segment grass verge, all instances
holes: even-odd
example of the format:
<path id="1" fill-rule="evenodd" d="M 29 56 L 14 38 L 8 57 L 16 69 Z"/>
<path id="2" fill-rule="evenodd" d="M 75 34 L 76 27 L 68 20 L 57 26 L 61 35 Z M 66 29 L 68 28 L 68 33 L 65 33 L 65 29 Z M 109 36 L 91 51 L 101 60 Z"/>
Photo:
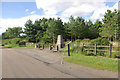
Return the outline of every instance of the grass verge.
<path id="1" fill-rule="evenodd" d="M 102 70 L 109 70 L 114 72 L 118 72 L 118 60 L 117 59 L 113 59 L 104 57 L 96 56 L 86 56 L 82 54 L 76 54 L 76 55 L 65 58 L 64 60 L 69 62 L 82 65 L 97 69 Z"/>
<path id="2" fill-rule="evenodd" d="M 118 72 L 118 59 L 114 58 L 105 57 L 101 56 L 97 55 L 99 56 L 89 55 L 85 52 L 84 52 L 82 47 L 76 46 L 76 44 L 71 44 L 70 48 L 70 52 L 71 56 L 63 59 L 68 62 L 77 64 L 89 67 L 100 70 L 107 70 L 115 72 Z M 68 54 L 67 46 L 64 48 L 65 49 L 59 52 L 65 53 L 64 54 L 66 57 Z"/>
<path id="3" fill-rule="evenodd" d="M 35 48 L 35 45 L 22 46 L 16 45 L 18 44 L 11 44 L 9 45 L 4 45 L 4 47 L 13 48 Z"/>

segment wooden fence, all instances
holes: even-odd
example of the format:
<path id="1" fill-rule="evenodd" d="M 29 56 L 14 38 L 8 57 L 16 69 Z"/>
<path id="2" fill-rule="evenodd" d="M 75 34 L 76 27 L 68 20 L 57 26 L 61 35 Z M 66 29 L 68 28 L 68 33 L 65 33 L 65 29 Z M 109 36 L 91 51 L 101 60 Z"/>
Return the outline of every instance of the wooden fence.
<path id="1" fill-rule="evenodd" d="M 109 52 L 109 56 L 111 57 L 113 51 L 114 52 L 120 53 L 120 46 L 118 47 L 114 46 L 113 47 L 110 43 L 109 46 L 101 45 L 95 45 L 97 44 L 93 45 L 86 45 L 83 43 L 82 45 L 84 49 L 84 50 L 89 51 L 94 51 L 90 53 L 92 53 L 96 55 L 97 55 L 97 52 L 101 51 L 105 52 Z M 118 51 L 113 49 L 114 48 L 118 49 Z M 104 48 L 102 49 L 97 49 L 99 48 Z M 116 56 L 120 56 L 120 55 L 116 55 Z M 108 49 L 105 49 L 106 48 Z"/>

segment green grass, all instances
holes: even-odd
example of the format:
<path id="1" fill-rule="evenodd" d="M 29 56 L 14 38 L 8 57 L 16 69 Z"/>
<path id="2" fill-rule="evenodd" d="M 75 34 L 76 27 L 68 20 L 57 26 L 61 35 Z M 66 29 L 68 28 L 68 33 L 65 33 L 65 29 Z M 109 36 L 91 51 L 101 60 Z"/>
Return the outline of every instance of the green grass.
<path id="1" fill-rule="evenodd" d="M 97 69 L 104 70 L 108 70 L 116 72 L 118 71 L 118 60 L 116 59 L 109 58 L 97 56 L 86 56 L 82 54 L 76 54 L 76 55 L 65 58 L 64 60 L 69 62 L 77 64 L 86 66 Z"/>
<path id="2" fill-rule="evenodd" d="M 4 45 L 5 47 L 12 48 L 35 48 L 35 44 L 28 45 L 24 46 L 20 46 L 17 44 L 7 44 L 9 45 Z M 49 44 L 46 44 L 43 46 L 48 47 L 49 47 Z M 41 44 L 41 46 L 42 46 L 42 45 Z"/>
<path id="3" fill-rule="evenodd" d="M 72 46 L 70 48 L 70 52 L 71 56 L 66 58 L 64 58 L 64 60 L 71 63 L 75 63 L 76 64 L 85 66 L 100 70 L 107 70 L 115 72 L 118 72 L 118 59 L 106 57 L 100 56 L 99 55 L 97 56 L 91 55 L 87 56 L 89 55 L 85 52 L 82 52 L 82 47 L 75 47 L 77 46 L 73 44 L 69 45 Z M 68 55 L 67 46 L 66 46 L 63 51 L 59 51 L 63 53 L 64 53 L 65 57 L 66 56 Z"/>
<path id="4" fill-rule="evenodd" d="M 35 47 L 34 43 L 33 45 L 24 46 L 20 46 L 16 44 L 10 44 L 8 45 L 4 45 L 5 47 L 12 48 L 35 48 Z"/>

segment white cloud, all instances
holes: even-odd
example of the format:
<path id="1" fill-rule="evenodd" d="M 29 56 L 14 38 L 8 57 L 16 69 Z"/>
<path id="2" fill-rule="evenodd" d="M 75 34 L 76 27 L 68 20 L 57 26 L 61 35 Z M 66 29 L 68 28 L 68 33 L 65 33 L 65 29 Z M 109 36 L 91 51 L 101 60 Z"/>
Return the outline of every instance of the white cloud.
<path id="1" fill-rule="evenodd" d="M 37 7 L 38 9 L 42 8 L 44 11 L 45 15 L 53 16 L 57 14 L 58 12 L 62 12 L 60 16 L 64 17 L 68 17 L 72 15 L 75 16 L 79 16 L 83 17 L 81 16 L 86 16 L 90 15 L 90 13 L 94 12 L 94 14 L 88 19 L 96 19 L 103 18 L 103 16 L 106 10 L 108 9 L 113 10 L 119 7 L 118 6 L 116 3 L 112 8 L 111 8 L 107 6 L 106 6 L 105 2 L 117 2 L 120 0 L 51 0 L 53 1 L 49 0 L 36 0 Z"/>
<path id="2" fill-rule="evenodd" d="M 104 1 L 107 1 L 105 0 L 98 0 L 100 1 L 96 0 L 83 0 L 85 1 L 81 0 L 51 0 L 53 1 L 49 0 L 36 0 L 37 8 L 40 9 L 40 8 L 44 9 L 45 15 L 54 15 L 58 12 L 62 11 L 62 16 L 67 17 L 71 16 L 69 15 L 78 16 L 85 16 L 90 14 L 88 13 L 90 13 L 95 10 L 102 7 L 105 7 L 105 5 Z"/>
<path id="3" fill-rule="evenodd" d="M 114 11 L 114 9 L 117 9 L 118 11 L 118 2 L 116 2 L 116 4 L 112 7 L 105 6 L 101 8 L 96 9 L 93 14 L 90 18 L 90 19 L 94 20 L 98 19 L 102 20 L 104 17 L 105 12 L 109 9 L 109 10 Z"/>
<path id="4" fill-rule="evenodd" d="M 38 15 L 33 15 L 25 17 L 24 17 L 17 19 L 0 19 L 0 26 L 1 28 L 2 26 L 2 30 L 0 27 L 0 32 L 1 32 L 0 35 L 2 32 L 6 32 L 4 31 L 9 27 L 15 27 L 19 26 L 24 27 L 25 22 L 29 19 L 30 19 L 34 22 L 37 19 L 44 18 L 42 17 L 48 18 L 53 17 L 51 18 L 55 17 L 54 18 L 60 17 L 63 21 L 63 22 L 67 22 L 69 20 L 65 18 L 68 17 L 71 15 L 75 16 L 73 17 L 80 16 L 84 16 L 88 15 L 92 12 L 94 12 L 92 16 L 88 19 L 85 20 L 93 19 L 93 20 L 97 19 L 102 18 L 106 10 L 109 9 L 113 10 L 119 6 L 116 4 L 112 7 L 111 8 L 105 5 L 105 3 L 103 3 L 107 0 L 83 0 L 85 1 L 77 0 L 51 0 L 53 1 L 49 0 L 36 0 L 37 7 L 38 9 L 42 8 L 44 11 L 45 15 L 42 16 Z M 62 14 L 58 16 L 56 15 L 58 12 L 62 12 Z M 35 11 L 33 11 L 28 14 L 33 14 L 37 12 Z M 27 12 L 30 10 L 28 9 L 24 10 Z"/>
<path id="5" fill-rule="evenodd" d="M 30 14 L 35 14 L 36 12 L 37 11 L 34 11 L 30 12 Z"/>
<path id="6" fill-rule="evenodd" d="M 112 12 L 115 8 L 116 9 L 118 10 L 118 5 L 120 2 L 118 2 L 112 7 L 111 8 Z"/>
<path id="7" fill-rule="evenodd" d="M 27 12 L 30 10 L 28 9 L 24 10 Z"/>
<path id="8" fill-rule="evenodd" d="M 31 14 L 31 15 L 36 13 L 36 11 L 31 11 L 30 13 L 29 9 L 25 9 L 25 11 L 27 14 Z"/>
<path id="9" fill-rule="evenodd" d="M 95 10 L 93 14 L 90 18 L 91 19 L 96 19 L 103 18 L 104 15 L 107 10 L 108 8 L 109 10 L 109 7 L 105 7 L 103 8 L 102 8 Z"/>
<path id="10" fill-rule="evenodd" d="M 1 0 L 1 2 L 35 2 L 35 0 Z"/>
<path id="11" fill-rule="evenodd" d="M 8 27 L 12 27 L 10 28 L 14 27 L 18 27 L 19 26 L 24 28 L 24 25 L 26 21 L 30 19 L 31 20 L 33 21 L 33 24 L 35 20 L 38 19 L 42 19 L 43 17 L 48 18 L 53 17 L 51 18 L 55 18 L 58 19 L 56 18 L 60 16 L 44 16 L 36 15 L 32 15 L 30 16 L 24 17 L 16 19 L 0 19 L 0 28 L 1 26 L 0 30 L 0 34 L 6 31 L 7 28 L 8 30 Z M 63 17 L 61 17 L 62 21 L 64 22 L 68 22 L 68 19 L 66 19 Z"/>
<path id="12" fill-rule="evenodd" d="M 95 8 L 89 4 L 83 4 L 79 6 L 74 6 L 67 9 L 63 12 L 62 16 L 67 17 L 71 16 L 69 15 L 78 16 L 84 16 L 88 15 L 93 11 L 94 11 Z"/>

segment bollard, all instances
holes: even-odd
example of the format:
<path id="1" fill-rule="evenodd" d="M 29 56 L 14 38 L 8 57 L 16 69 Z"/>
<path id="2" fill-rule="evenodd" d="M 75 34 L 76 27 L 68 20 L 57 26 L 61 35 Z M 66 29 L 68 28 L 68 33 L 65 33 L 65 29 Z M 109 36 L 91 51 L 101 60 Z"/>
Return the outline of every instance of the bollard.
<path id="1" fill-rule="evenodd" d="M 49 50 L 51 50 L 50 46 L 52 45 L 49 45 Z"/>
<path id="2" fill-rule="evenodd" d="M 57 44 L 57 51 L 59 51 L 59 48 Z"/>
<path id="3" fill-rule="evenodd" d="M 38 48 L 40 48 L 40 44 L 38 44 Z"/>
<path id="4" fill-rule="evenodd" d="M 42 45 L 42 49 L 44 49 L 44 45 Z"/>
<path id="5" fill-rule="evenodd" d="M 49 46 L 49 50 L 52 50 L 52 46 L 50 44 Z"/>
<path id="6" fill-rule="evenodd" d="M 70 56 L 70 45 L 68 43 L 68 56 Z"/>
<path id="7" fill-rule="evenodd" d="M 37 48 L 37 45 L 35 43 L 35 48 Z"/>

